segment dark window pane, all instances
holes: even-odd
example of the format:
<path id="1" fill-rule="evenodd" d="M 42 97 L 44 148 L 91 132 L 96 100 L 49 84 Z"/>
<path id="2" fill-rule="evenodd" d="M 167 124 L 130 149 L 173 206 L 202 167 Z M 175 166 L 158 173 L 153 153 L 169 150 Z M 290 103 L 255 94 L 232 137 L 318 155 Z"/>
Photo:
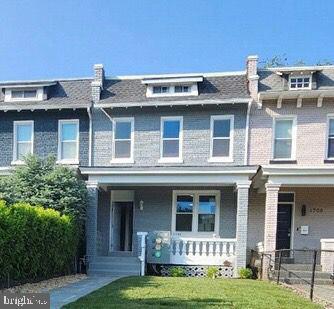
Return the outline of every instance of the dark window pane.
<path id="1" fill-rule="evenodd" d="M 162 92 L 162 93 L 166 93 L 169 92 L 169 87 L 165 87 L 165 86 L 161 88 Z"/>
<path id="2" fill-rule="evenodd" d="M 162 91 L 160 86 L 154 86 L 153 88 L 153 92 L 154 94 L 161 93 L 161 91 Z"/>
<path id="3" fill-rule="evenodd" d="M 163 138 L 179 138 L 180 126 L 180 121 L 176 120 L 168 120 L 163 122 Z"/>
<path id="4" fill-rule="evenodd" d="M 199 214 L 198 217 L 198 231 L 201 232 L 212 232 L 214 231 L 215 223 L 215 215 L 207 214 Z"/>
<path id="5" fill-rule="evenodd" d="M 12 90 L 11 94 L 12 98 L 23 98 L 24 94 L 24 92 L 22 91 L 17 91 L 19 90 L 16 91 Z"/>
<path id="6" fill-rule="evenodd" d="M 294 194 L 292 193 L 279 193 L 278 196 L 278 202 L 294 202 Z"/>
<path id="7" fill-rule="evenodd" d="M 230 135 L 230 120 L 214 120 L 213 137 L 229 137 Z"/>
<path id="8" fill-rule="evenodd" d="M 129 141 L 116 141 L 115 144 L 115 158 L 130 158 L 131 156 L 131 142 Z"/>
<path id="9" fill-rule="evenodd" d="M 36 98 L 37 94 L 37 91 L 35 90 L 27 90 L 25 91 L 24 92 L 24 98 Z"/>
<path id="10" fill-rule="evenodd" d="M 334 139 L 332 138 L 333 139 L 329 139 L 328 142 L 328 158 L 333 158 L 334 156 Z"/>
<path id="11" fill-rule="evenodd" d="M 213 142 L 213 147 L 212 156 L 215 157 L 228 157 L 229 155 L 229 148 L 230 140 L 228 139 L 214 139 Z"/>
<path id="12" fill-rule="evenodd" d="M 183 89 L 182 86 L 175 86 L 175 93 L 181 93 Z"/>
<path id="13" fill-rule="evenodd" d="M 189 195 L 178 195 L 177 198 L 177 210 L 175 210 L 179 213 L 192 213 L 193 205 L 193 196 Z"/>
<path id="14" fill-rule="evenodd" d="M 192 231 L 192 214 L 177 214 L 176 217 L 176 231 Z"/>
<path id="15" fill-rule="evenodd" d="M 330 119 L 329 124 L 329 136 L 334 137 L 334 119 Z"/>
<path id="16" fill-rule="evenodd" d="M 275 129 L 275 137 L 278 138 L 291 138 L 292 136 L 292 134 L 293 120 L 276 120 Z"/>
<path id="17" fill-rule="evenodd" d="M 116 122 L 115 137 L 117 139 L 130 139 L 131 137 L 131 122 Z"/>
<path id="18" fill-rule="evenodd" d="M 275 143 L 275 151 L 274 158 L 288 159 L 291 158 L 291 154 L 292 142 L 291 140 L 276 140 Z"/>
<path id="19" fill-rule="evenodd" d="M 163 157 L 171 157 L 171 158 L 175 157 L 179 157 L 179 140 L 164 140 L 163 143 Z"/>
<path id="20" fill-rule="evenodd" d="M 200 196 L 199 199 L 199 211 L 198 209 L 199 214 L 213 214 L 214 216 L 216 209 L 216 200 L 215 196 Z"/>

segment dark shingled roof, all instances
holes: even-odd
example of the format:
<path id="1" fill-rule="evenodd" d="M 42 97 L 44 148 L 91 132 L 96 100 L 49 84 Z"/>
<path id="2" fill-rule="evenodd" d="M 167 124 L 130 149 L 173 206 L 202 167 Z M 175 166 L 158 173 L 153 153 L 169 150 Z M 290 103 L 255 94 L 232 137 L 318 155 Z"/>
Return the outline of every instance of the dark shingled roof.
<path id="1" fill-rule="evenodd" d="M 55 85 L 47 86 L 46 88 L 48 100 L 39 101 L 9 102 L 4 102 L 4 89 L 1 91 L 0 102 L 0 109 L 40 109 L 48 108 L 52 109 L 61 108 L 83 108 L 87 107 L 91 105 L 91 85 L 92 79 L 78 79 L 74 80 L 66 80 L 56 81 Z M 14 84 L 12 83 L 5 83 L 0 85 L 0 87 L 3 88 L 7 85 Z M 26 82 L 16 82 L 20 85 L 30 84 L 32 83 Z M 42 84 L 43 82 L 38 83 Z"/>
<path id="2" fill-rule="evenodd" d="M 246 75 L 232 75 L 228 76 L 203 77 L 203 82 L 198 83 L 199 96 L 189 96 L 155 97 L 147 98 L 146 93 L 147 85 L 142 84 L 142 79 L 106 79 L 104 85 L 104 90 L 102 91 L 100 103 L 104 104 L 117 103 L 145 102 L 156 101 L 156 100 L 163 101 L 208 100 L 223 100 L 237 98 L 250 98 L 247 88 L 247 80 Z"/>

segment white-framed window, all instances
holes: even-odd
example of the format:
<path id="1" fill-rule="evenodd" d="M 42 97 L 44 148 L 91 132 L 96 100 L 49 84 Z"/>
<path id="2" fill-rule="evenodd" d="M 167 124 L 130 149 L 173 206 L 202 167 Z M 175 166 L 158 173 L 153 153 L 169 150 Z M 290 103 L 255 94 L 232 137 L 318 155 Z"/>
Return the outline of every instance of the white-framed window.
<path id="1" fill-rule="evenodd" d="M 4 101 L 6 102 L 27 101 L 39 101 L 43 100 L 43 97 L 44 93 L 43 88 L 16 88 L 10 89 L 12 88 L 9 88 L 5 89 L 5 94 Z"/>
<path id="2" fill-rule="evenodd" d="M 173 233 L 181 235 L 189 235 L 193 234 L 202 235 L 219 235 L 219 223 L 220 201 L 220 191 L 218 190 L 174 190 L 173 193 L 172 228 Z"/>
<path id="3" fill-rule="evenodd" d="M 311 89 L 312 77 L 311 75 L 304 75 L 298 76 L 290 75 L 289 78 L 289 86 L 290 90 L 310 89 Z"/>
<path id="4" fill-rule="evenodd" d="M 13 157 L 13 163 L 18 164 L 23 163 L 24 157 L 30 154 L 33 154 L 34 129 L 34 121 L 14 121 L 14 134 Z"/>
<path id="5" fill-rule="evenodd" d="M 273 159 L 282 160 L 294 160 L 296 155 L 296 116 L 283 116 L 281 117 L 275 117 L 273 123 Z"/>
<path id="6" fill-rule="evenodd" d="M 161 135 L 160 154 L 160 158 L 159 162 L 177 162 L 181 163 L 182 162 L 183 126 L 183 119 L 182 115 L 177 117 L 161 117 Z"/>
<path id="7" fill-rule="evenodd" d="M 234 115 L 215 115 L 211 116 L 210 127 L 210 155 L 209 162 L 229 162 L 233 161 L 233 147 L 234 125 Z"/>
<path id="8" fill-rule="evenodd" d="M 326 157 L 329 159 L 334 159 L 334 115 L 330 115 L 332 116 L 328 116 L 327 127 L 327 146 Z"/>
<path id="9" fill-rule="evenodd" d="M 133 163 L 134 159 L 133 153 L 134 151 L 134 117 L 122 117 L 120 118 L 113 118 L 113 136 L 112 159 L 112 163 Z"/>
<path id="10" fill-rule="evenodd" d="M 58 162 L 62 163 L 77 164 L 79 163 L 79 119 L 73 119 L 69 120 L 59 120 L 58 123 Z"/>
<path id="11" fill-rule="evenodd" d="M 198 87 L 197 83 L 192 83 L 194 84 L 187 83 L 189 84 L 178 84 L 156 85 L 148 85 L 147 88 L 146 96 L 149 97 L 157 97 L 176 96 L 197 96 L 198 94 Z"/>

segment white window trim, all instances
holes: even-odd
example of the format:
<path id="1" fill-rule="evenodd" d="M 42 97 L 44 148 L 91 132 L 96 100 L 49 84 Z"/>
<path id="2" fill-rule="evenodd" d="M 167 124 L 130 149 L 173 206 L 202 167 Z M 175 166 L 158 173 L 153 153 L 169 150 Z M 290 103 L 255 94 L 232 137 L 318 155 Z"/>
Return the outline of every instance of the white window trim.
<path id="1" fill-rule="evenodd" d="M 212 115 L 210 119 L 210 156 L 208 160 L 208 162 L 233 162 L 234 144 L 234 115 Z M 216 120 L 230 120 L 230 134 L 229 141 L 230 139 L 229 151 L 229 156 L 213 157 L 213 142 L 214 136 L 213 138 L 214 121 Z M 229 139 L 227 138 L 217 138 L 220 139 Z"/>
<path id="2" fill-rule="evenodd" d="M 330 157 L 328 156 L 329 144 L 329 140 L 330 124 L 330 120 L 334 120 L 334 114 L 328 114 L 327 117 L 327 122 L 326 139 L 325 156 L 325 158 L 330 160 L 334 160 L 334 156 Z"/>
<path id="3" fill-rule="evenodd" d="M 272 161 L 287 161 L 296 160 L 296 152 L 297 132 L 297 116 L 293 115 L 278 115 L 273 117 L 273 124 L 272 129 L 273 127 L 272 136 Z M 275 158 L 275 139 L 276 121 L 279 120 L 291 120 L 293 121 L 292 128 L 292 140 L 291 153 L 291 157 L 289 158 Z"/>
<path id="4" fill-rule="evenodd" d="M 221 194 L 219 190 L 173 190 L 172 205 L 172 218 L 171 227 L 173 235 L 177 236 L 192 237 L 190 236 L 205 237 L 211 236 L 214 237 L 219 237 L 220 212 L 221 202 Z M 198 214 L 199 196 L 201 195 L 214 195 L 216 198 L 216 202 L 215 225 L 215 230 L 212 232 L 198 232 Z M 176 219 L 177 197 L 179 195 L 193 195 L 194 197 L 192 219 L 192 231 L 188 232 L 176 231 Z"/>
<path id="5" fill-rule="evenodd" d="M 33 154 L 34 148 L 34 121 L 32 120 L 27 120 L 23 121 L 14 121 L 13 126 L 13 136 L 14 134 L 13 143 L 13 161 L 10 163 L 13 165 L 23 165 L 24 163 L 24 161 L 18 159 L 17 155 L 17 127 L 20 125 L 31 125 L 32 127 L 31 145 L 31 154 Z"/>
<path id="6" fill-rule="evenodd" d="M 161 117 L 160 124 L 160 158 L 158 162 L 161 163 L 183 163 L 183 116 L 168 116 L 164 117 Z M 180 122 L 180 126 L 179 139 L 178 137 L 179 143 L 179 156 L 177 157 L 163 157 L 163 142 L 166 138 L 163 138 L 163 133 L 164 125 L 163 125 L 165 121 L 175 121 L 175 120 Z M 171 139 L 176 140 L 176 137 Z"/>
<path id="7" fill-rule="evenodd" d="M 187 83 L 181 83 L 179 84 L 172 84 L 156 85 L 152 84 L 147 86 L 146 97 L 165 97 L 184 96 L 198 96 L 198 84 L 196 83 L 191 84 Z M 153 93 L 153 87 L 157 87 L 155 86 L 162 86 L 169 87 L 169 92 L 163 93 Z M 190 90 L 189 92 L 175 92 L 175 86 L 189 86 Z"/>
<path id="8" fill-rule="evenodd" d="M 112 119 L 112 128 L 113 132 L 112 143 L 112 158 L 111 163 L 128 163 L 133 164 L 134 162 L 134 117 L 118 117 Z M 130 139 L 131 137 L 130 144 L 130 148 L 131 146 L 130 153 L 130 158 L 115 158 L 115 140 L 116 122 L 130 122 L 131 124 L 131 134 Z"/>
<path id="9" fill-rule="evenodd" d="M 30 102 L 35 101 L 43 101 L 44 97 L 44 91 L 43 87 L 38 87 L 40 88 L 15 88 L 5 89 L 5 93 L 4 100 L 6 102 L 21 102 L 28 101 Z M 34 98 L 12 98 L 12 91 L 24 91 L 26 90 L 36 90 L 37 92 L 36 97 Z"/>
<path id="10" fill-rule="evenodd" d="M 312 89 L 312 73 L 310 76 L 309 74 L 305 75 L 291 75 L 290 73 L 289 78 L 289 90 L 295 91 L 295 90 L 299 91 L 297 90 L 308 90 Z M 295 88 L 291 88 L 291 78 L 297 79 L 298 78 L 309 78 L 309 87 Z"/>
<path id="11" fill-rule="evenodd" d="M 80 130 L 79 119 L 60 119 L 62 120 L 58 120 L 58 158 L 57 163 L 62 164 L 79 164 L 79 144 Z M 66 124 L 64 123 L 71 124 L 76 124 L 77 128 L 77 139 L 76 141 L 77 145 L 77 149 L 76 158 L 72 159 L 63 159 L 61 158 L 62 148 L 62 129 L 61 131 L 62 124 Z"/>

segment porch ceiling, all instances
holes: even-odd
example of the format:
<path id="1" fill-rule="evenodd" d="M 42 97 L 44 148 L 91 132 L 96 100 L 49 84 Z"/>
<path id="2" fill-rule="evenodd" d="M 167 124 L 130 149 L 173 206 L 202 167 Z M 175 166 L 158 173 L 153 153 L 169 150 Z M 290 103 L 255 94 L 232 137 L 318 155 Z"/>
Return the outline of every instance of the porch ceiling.
<path id="1" fill-rule="evenodd" d="M 80 169 L 82 174 L 88 176 L 88 181 L 104 185 L 153 185 L 226 185 L 226 186 L 238 184 L 248 183 L 252 176 L 254 176 L 257 171 L 257 166 L 223 167 L 219 166 L 203 167 L 177 167 L 142 167 L 138 168 L 122 167 L 81 167 Z"/>

